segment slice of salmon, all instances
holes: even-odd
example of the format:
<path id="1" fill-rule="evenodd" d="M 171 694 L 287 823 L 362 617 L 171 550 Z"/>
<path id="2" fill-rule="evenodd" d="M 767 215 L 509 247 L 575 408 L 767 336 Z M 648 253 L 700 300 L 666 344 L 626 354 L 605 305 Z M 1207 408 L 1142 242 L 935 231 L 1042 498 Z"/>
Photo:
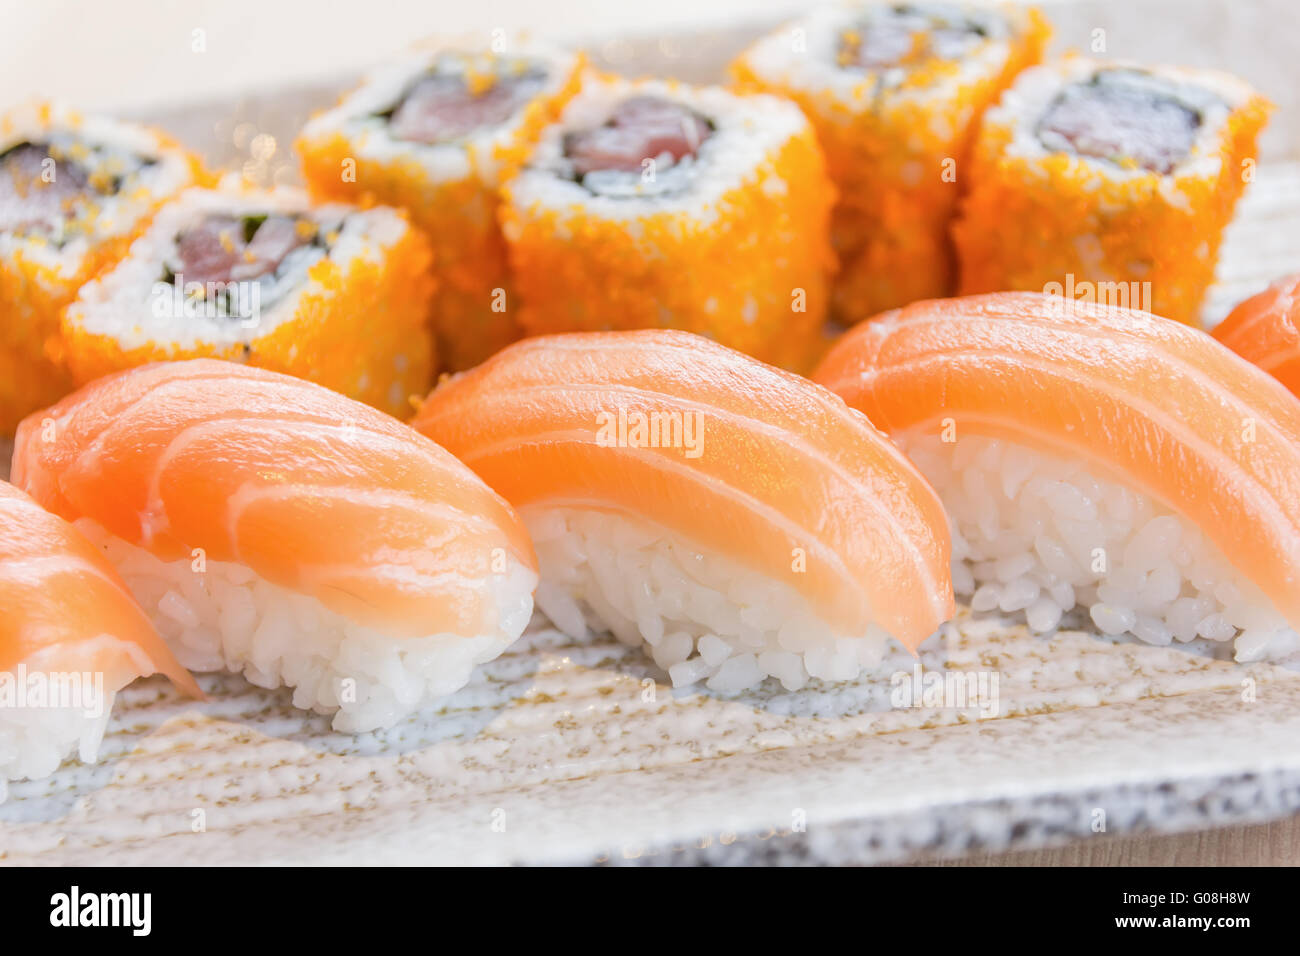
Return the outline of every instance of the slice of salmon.
<path id="1" fill-rule="evenodd" d="M 1214 337 L 1232 350 L 1278 379 L 1295 395 L 1300 396 L 1300 273 L 1279 279 L 1262 292 L 1239 303 L 1224 321 L 1213 330 Z"/>
<path id="2" fill-rule="evenodd" d="M 0 481 L 0 609 L 0 671 L 11 673 L 20 665 L 39 658 L 42 668 L 72 672 L 99 671 L 113 691 L 138 677 L 162 672 L 179 688 L 192 696 L 202 697 L 190 674 L 180 666 L 104 556 L 69 523 L 46 511 L 16 487 Z"/>
<path id="3" fill-rule="evenodd" d="M 148 366 L 99 380 L 19 426 L 12 476 L 41 503 L 67 519 L 92 518 L 113 534 L 168 561 L 199 559 L 239 563 L 270 582 L 314 597 L 330 609 L 396 637 L 449 633 L 472 636 L 495 628 L 498 610 L 483 583 L 509 554 L 533 570 L 537 564 L 526 531 L 510 506 L 450 454 L 392 417 L 322 387 L 284 375 L 226 362 L 198 360 Z"/>
<path id="4" fill-rule="evenodd" d="M 1031 293 L 999 293 L 917 303 L 871 320 L 845 335 L 813 375 L 891 435 L 905 431 L 987 435 L 1089 462 L 1098 472 L 1156 498 L 1197 525 L 1239 571 L 1255 582 L 1293 626 L 1300 623 L 1300 404 L 1276 381 L 1203 333 L 1150 314 Z"/>
<path id="5" fill-rule="evenodd" d="M 807 598 L 839 633 L 862 634 L 874 623 L 913 649 L 953 613 L 948 530 L 940 501 L 919 473 L 866 419 L 829 392 L 701 337 L 672 330 L 551 335 L 514 344 L 478 368 L 442 383 L 424 404 L 412 424 L 458 456 L 517 507 L 574 506 L 621 513 L 670 530 L 707 552 L 723 555 L 790 586 Z"/>

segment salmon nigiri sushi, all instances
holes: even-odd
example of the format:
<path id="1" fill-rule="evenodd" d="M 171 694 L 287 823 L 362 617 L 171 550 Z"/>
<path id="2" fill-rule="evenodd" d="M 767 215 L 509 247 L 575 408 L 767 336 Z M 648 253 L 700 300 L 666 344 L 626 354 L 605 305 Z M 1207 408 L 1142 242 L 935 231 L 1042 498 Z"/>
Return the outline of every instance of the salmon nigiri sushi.
<path id="1" fill-rule="evenodd" d="M 1150 314 L 1033 293 L 1002 293 L 912 304 L 858 326 L 837 344 L 814 375 L 892 436 L 927 475 L 944 501 L 954 531 L 954 584 L 976 611 L 1024 612 L 1031 630 L 1049 631 L 1076 605 L 1107 635 L 1129 634 L 1158 646 L 1190 640 L 1233 641 L 1239 661 L 1281 656 L 1296 650 L 1300 611 L 1300 405 L 1277 382 L 1200 332 Z"/>
<path id="2" fill-rule="evenodd" d="M 138 677 L 162 672 L 180 689 L 196 697 L 201 696 L 190 675 L 180 666 L 106 559 L 67 522 L 47 512 L 11 484 L 0 482 L 0 681 L 0 803 L 5 799 L 8 780 L 47 777 L 74 750 L 84 762 L 94 762 L 117 691 Z"/>
<path id="3" fill-rule="evenodd" d="M 793 690 L 811 678 L 850 679 L 880 660 L 890 635 L 912 650 L 952 614 L 949 544 L 941 503 L 919 473 L 868 421 L 828 391 L 691 333 L 653 330 L 542 336 L 512 345 L 476 369 L 443 382 L 422 406 L 412 424 L 456 455 L 519 509 L 537 547 L 541 575 L 537 603 L 559 629 L 577 638 L 592 630 L 609 631 L 630 645 L 643 643 L 677 686 L 705 680 L 714 691 L 738 691 L 773 676 Z"/>
<path id="4" fill-rule="evenodd" d="M 293 687 L 295 705 L 333 714 L 337 730 L 358 731 L 385 727 L 466 684 L 475 665 L 493 658 L 520 635 L 531 615 L 537 563 L 525 529 L 510 506 L 442 448 L 382 412 L 305 381 L 251 367 L 205 359 L 148 366 L 100 379 L 20 425 L 16 442 L 12 479 L 46 507 L 71 521 L 105 551 L 177 655 L 192 671 L 239 670 L 255 685 Z"/>
<path id="5" fill-rule="evenodd" d="M 1226 346 L 1278 379 L 1295 395 L 1300 396 L 1300 273 L 1277 280 L 1262 292 L 1243 301 L 1213 331 L 1213 336 Z"/>

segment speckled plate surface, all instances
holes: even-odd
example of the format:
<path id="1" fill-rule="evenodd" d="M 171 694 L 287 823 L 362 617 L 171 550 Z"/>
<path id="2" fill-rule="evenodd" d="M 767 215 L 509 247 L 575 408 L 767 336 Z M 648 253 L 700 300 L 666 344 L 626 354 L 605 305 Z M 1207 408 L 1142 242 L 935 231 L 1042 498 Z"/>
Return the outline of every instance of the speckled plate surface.
<path id="1" fill-rule="evenodd" d="M 997 708 L 897 706 L 893 676 L 911 674 L 916 663 L 900 649 L 860 682 L 722 696 L 700 689 L 674 691 L 641 652 L 606 638 L 575 644 L 537 619 L 525 637 L 437 711 L 423 714 L 383 733 L 349 736 L 330 732 L 327 719 L 292 709 L 289 692 L 261 690 L 237 677 L 206 675 L 207 704 L 184 701 L 159 679 L 139 682 L 120 695 L 98 765 L 68 764 L 46 781 L 15 783 L 0 810 L 0 861 L 13 864 L 286 863 L 887 862 L 981 850 L 1022 849 L 1105 833 L 1166 832 L 1273 819 L 1300 811 L 1300 661 L 1238 666 L 1225 648 L 1196 644 L 1162 648 L 1104 638 L 1082 629 L 1036 638 L 1008 622 L 962 614 L 924 647 L 919 661 L 927 672 L 997 674 Z M 1300 164 L 1287 161 L 1282 138 L 1264 165 L 1233 226 L 1207 315 L 1219 318 L 1235 302 L 1300 263 Z M 290 135 L 307 112 L 330 101 L 332 90 L 306 90 L 151 117 L 217 160 L 269 181 L 293 178 Z M 598 47 L 609 66 L 708 79 L 746 37 L 731 31 L 685 38 L 611 42 Z M 1229 49 L 1234 41 L 1214 24 L 1216 4 L 1184 4 L 1176 27 Z M 1067 46 L 1094 23 L 1114 24 L 1113 4 L 1078 4 L 1057 18 Z M 1144 29 L 1132 18 L 1113 27 L 1119 40 Z"/>
<path id="2" fill-rule="evenodd" d="M 892 706 L 890 676 L 915 666 L 901 650 L 867 681 L 729 696 L 669 689 L 639 651 L 608 640 L 576 645 L 541 622 L 443 707 L 382 733 L 353 736 L 330 733 L 327 720 L 292 709 L 287 691 L 265 692 L 229 675 L 202 678 L 210 703 L 182 701 L 162 680 L 139 681 L 121 695 L 98 765 L 67 765 L 47 781 L 17 783 L 0 811 L 0 858 L 10 863 L 580 862 L 813 860 L 872 862 L 977 849 L 1027 847 L 1089 834 L 1173 830 L 1268 819 L 1300 809 L 1300 676 L 1295 667 L 1233 664 L 1218 648 L 1138 646 L 1074 630 L 1036 639 L 1016 627 L 962 616 L 923 649 L 925 670 L 977 669 L 999 674 L 999 716 L 982 719 L 976 709 Z"/>

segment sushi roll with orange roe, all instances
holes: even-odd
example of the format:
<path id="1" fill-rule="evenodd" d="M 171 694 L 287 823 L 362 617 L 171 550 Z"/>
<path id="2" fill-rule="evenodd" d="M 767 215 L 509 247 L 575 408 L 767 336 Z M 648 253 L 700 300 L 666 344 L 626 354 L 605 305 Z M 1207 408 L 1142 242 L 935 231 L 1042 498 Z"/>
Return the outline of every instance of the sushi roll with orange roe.
<path id="1" fill-rule="evenodd" d="M 398 416 L 410 416 L 410 398 L 424 393 L 432 378 L 432 349 L 426 322 L 432 288 L 428 242 L 401 211 L 379 206 L 364 210 L 340 204 L 313 205 L 302 191 L 286 188 L 270 191 L 190 189 L 162 209 L 125 258 L 82 288 L 64 314 L 62 325 L 66 363 L 79 385 L 110 373 L 154 361 L 214 357 L 297 375 Z"/>
<path id="2" fill-rule="evenodd" d="M 310 120 L 296 141 L 309 191 L 318 199 L 364 204 L 373 201 L 406 209 L 433 244 L 435 274 L 441 287 L 430 314 L 441 367 L 453 371 L 471 367 L 520 336 L 519 312 L 497 216 L 500 183 L 582 82 L 583 57 L 532 40 L 506 37 L 504 43 L 452 42 L 431 44 L 399 58 L 371 76 L 333 109 Z"/>
<path id="3" fill-rule="evenodd" d="M 731 69 L 738 86 L 788 97 L 796 101 L 816 128 L 838 196 L 832 235 L 842 264 L 834 288 L 833 313 L 845 325 L 914 300 L 952 294 L 956 269 L 948 233 L 960 191 L 969 180 L 965 162 L 981 114 L 1025 67 L 1039 61 L 1050 30 L 1036 9 L 1012 5 L 939 2 L 870 2 L 826 7 L 767 35 L 735 61 Z"/>
<path id="4" fill-rule="evenodd" d="M 1213 331 L 1214 338 L 1281 381 L 1294 394 L 1300 397 L 1300 273 L 1279 279 L 1262 292 L 1243 301 Z"/>
<path id="5" fill-rule="evenodd" d="M 0 435 L 11 435 L 22 416 L 60 397 L 73 386 L 62 362 L 59 328 L 61 312 L 83 283 L 120 258 L 163 201 L 204 176 L 196 159 L 167 136 L 139 126 L 84 114 L 62 105 L 44 103 L 20 107 L 0 117 Z"/>
<path id="6" fill-rule="evenodd" d="M 793 103 L 765 95 L 740 96 L 716 87 L 693 87 L 673 82 L 608 79 L 589 83 L 542 136 L 522 171 L 504 187 L 503 227 L 522 303 L 521 323 L 528 334 L 672 327 L 697 333 L 776 365 L 793 369 L 807 368 L 820 351 L 834 259 L 828 242 L 828 218 L 834 195 L 812 127 Z"/>
<path id="7" fill-rule="evenodd" d="M 1087 286 L 1097 302 L 1141 308 L 1188 324 L 1200 325 L 1203 297 L 1213 278 L 1222 236 L 1253 169 L 1256 140 L 1271 106 L 1244 82 L 1224 73 L 1168 67 L 1153 68 L 1072 57 L 1026 71 L 984 117 L 954 234 L 960 265 L 959 291 L 964 294 L 1004 290 L 1051 291 Z"/>

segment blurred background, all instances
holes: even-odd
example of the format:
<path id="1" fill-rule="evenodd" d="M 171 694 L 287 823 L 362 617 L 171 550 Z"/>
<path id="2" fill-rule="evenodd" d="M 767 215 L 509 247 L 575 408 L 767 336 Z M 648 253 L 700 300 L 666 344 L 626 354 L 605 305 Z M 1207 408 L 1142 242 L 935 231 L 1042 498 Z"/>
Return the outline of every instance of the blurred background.
<path id="1" fill-rule="evenodd" d="M 429 35 L 524 29 L 591 46 L 601 64 L 632 72 L 652 70 L 694 79 L 718 79 L 717 65 L 761 29 L 811 6 L 803 0 L 349 0 L 0 0 L 0 108 L 34 96 L 65 98 L 85 108 L 145 113 L 192 103 L 249 100 L 279 89 L 348 83 L 359 72 L 419 38 Z M 1281 107 L 1264 141 L 1264 155 L 1300 155 L 1291 115 L 1300 112 L 1300 87 L 1291 75 L 1300 41 L 1300 9 L 1294 0 L 1039 0 L 1057 25 L 1056 49 L 1090 50 L 1097 30 L 1105 31 L 1105 55 L 1230 68 L 1257 85 Z"/>
<path id="2" fill-rule="evenodd" d="M 568 40 L 585 40 L 622 34 L 721 26 L 752 21 L 772 22 L 808 6 L 793 0 L 565 0 L 167 0 L 0 0 L 0 90 L 7 101 L 33 95 L 69 98 L 89 108 L 145 107 L 240 94 L 278 84 L 303 84 L 361 70 L 422 36 L 524 29 Z M 201 38 L 204 51 L 194 49 Z"/>

